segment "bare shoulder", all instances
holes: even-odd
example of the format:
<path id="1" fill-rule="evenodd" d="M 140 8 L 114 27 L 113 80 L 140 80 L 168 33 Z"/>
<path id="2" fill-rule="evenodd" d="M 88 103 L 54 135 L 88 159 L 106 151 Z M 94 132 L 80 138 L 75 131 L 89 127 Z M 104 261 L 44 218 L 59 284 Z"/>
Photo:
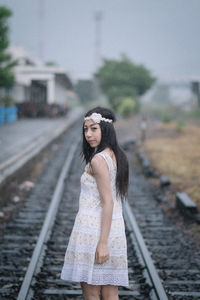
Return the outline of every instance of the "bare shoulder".
<path id="1" fill-rule="evenodd" d="M 96 154 L 92 159 L 91 162 L 91 166 L 94 173 L 99 173 L 104 172 L 109 169 L 108 168 L 108 167 L 106 162 L 104 158 L 100 155 Z"/>
<path id="2" fill-rule="evenodd" d="M 115 154 L 114 154 L 113 150 L 109 149 L 111 148 L 107 148 L 103 151 L 106 152 L 108 154 L 115 163 L 116 165 L 117 163 L 117 162 Z"/>

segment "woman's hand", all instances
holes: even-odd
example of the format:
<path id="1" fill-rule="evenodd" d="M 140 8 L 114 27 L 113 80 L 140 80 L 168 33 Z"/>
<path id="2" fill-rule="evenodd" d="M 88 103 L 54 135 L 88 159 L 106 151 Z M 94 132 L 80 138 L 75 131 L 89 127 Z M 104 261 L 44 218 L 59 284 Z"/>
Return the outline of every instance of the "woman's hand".
<path id="1" fill-rule="evenodd" d="M 109 253 L 108 244 L 106 243 L 98 242 L 95 255 L 95 262 L 98 264 L 102 264 L 108 260 L 109 258 Z"/>

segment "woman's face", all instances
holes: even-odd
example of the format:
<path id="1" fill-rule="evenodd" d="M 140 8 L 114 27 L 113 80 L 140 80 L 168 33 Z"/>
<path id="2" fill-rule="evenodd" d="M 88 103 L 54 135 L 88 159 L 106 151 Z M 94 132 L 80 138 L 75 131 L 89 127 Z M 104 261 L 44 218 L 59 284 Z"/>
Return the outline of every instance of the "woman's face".
<path id="1" fill-rule="evenodd" d="M 86 120 L 84 123 L 84 133 L 86 141 L 90 144 L 90 147 L 94 148 L 98 146 L 100 144 L 101 140 L 101 130 L 100 125 L 91 120 Z"/>

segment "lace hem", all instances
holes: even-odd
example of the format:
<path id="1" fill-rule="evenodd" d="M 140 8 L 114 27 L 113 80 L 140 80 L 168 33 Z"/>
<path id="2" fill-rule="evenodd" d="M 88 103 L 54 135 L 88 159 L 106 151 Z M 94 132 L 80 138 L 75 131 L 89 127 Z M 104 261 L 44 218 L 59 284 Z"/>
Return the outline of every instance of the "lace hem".
<path id="1" fill-rule="evenodd" d="M 61 279 L 64 280 L 72 281 L 77 282 L 87 282 L 88 284 L 97 285 L 108 285 L 123 286 L 127 286 L 129 285 L 128 278 L 128 270 L 126 269 L 116 270 L 110 269 L 106 269 L 102 270 L 102 269 L 95 266 L 94 268 L 88 269 L 87 266 L 79 264 L 77 265 L 64 264 L 61 274 Z"/>

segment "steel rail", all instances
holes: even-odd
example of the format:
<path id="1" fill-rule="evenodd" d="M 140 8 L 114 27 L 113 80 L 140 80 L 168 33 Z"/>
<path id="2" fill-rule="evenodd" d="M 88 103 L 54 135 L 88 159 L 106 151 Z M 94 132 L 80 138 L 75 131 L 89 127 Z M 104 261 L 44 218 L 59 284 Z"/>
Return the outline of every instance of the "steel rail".
<path id="1" fill-rule="evenodd" d="M 130 229 L 131 228 L 136 240 L 147 270 L 150 279 L 156 295 L 158 300 L 167 300 L 168 298 L 163 286 L 160 278 L 157 272 L 146 245 L 143 238 L 131 208 L 127 200 L 124 204 L 124 210 L 125 220 L 129 225 Z"/>
<path id="2" fill-rule="evenodd" d="M 72 144 L 70 148 L 64 165 L 61 171 L 55 190 L 52 198 L 50 204 L 46 217 L 41 230 L 34 250 L 27 270 L 20 289 L 17 300 L 25 300 L 27 296 L 31 283 L 40 255 L 43 246 L 47 241 L 54 223 L 57 212 L 62 195 L 65 178 L 67 177 L 74 155 L 78 145 L 79 141 L 77 138 L 76 142 Z"/>

